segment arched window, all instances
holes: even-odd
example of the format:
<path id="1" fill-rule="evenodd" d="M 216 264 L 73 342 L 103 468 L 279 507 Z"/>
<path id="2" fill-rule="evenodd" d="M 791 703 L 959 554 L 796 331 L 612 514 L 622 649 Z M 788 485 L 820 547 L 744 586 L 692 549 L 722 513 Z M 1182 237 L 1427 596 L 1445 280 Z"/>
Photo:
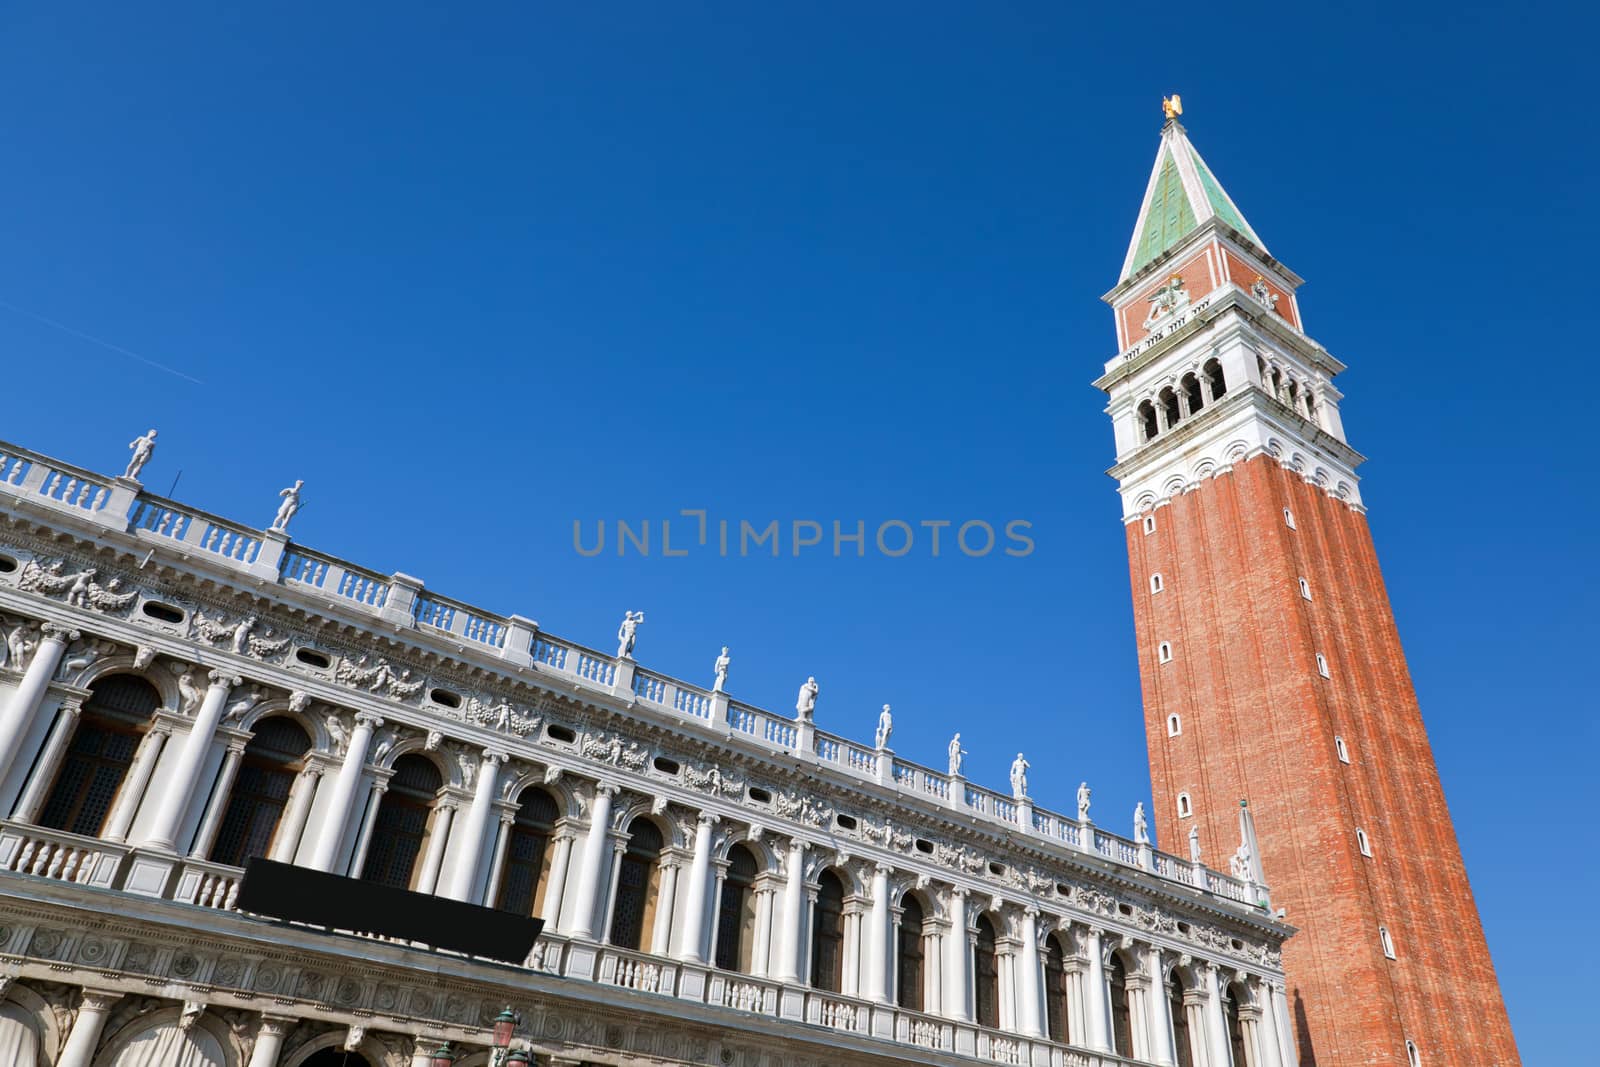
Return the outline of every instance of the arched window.
<path id="1" fill-rule="evenodd" d="M 644 933 L 653 918 L 659 886 L 658 859 L 664 843 L 661 831 L 648 817 L 635 817 L 629 828 L 629 840 L 622 857 L 617 882 L 617 894 L 613 909 L 609 942 L 619 947 L 635 950 L 641 949 Z"/>
<path id="2" fill-rule="evenodd" d="M 1298 386 L 1294 378 L 1289 378 L 1286 389 L 1288 406 L 1298 414 L 1300 409 L 1300 394 Z"/>
<path id="3" fill-rule="evenodd" d="M 1153 573 L 1150 578 L 1150 590 L 1152 594 L 1160 593 L 1164 587 L 1164 581 L 1160 573 Z"/>
<path id="4" fill-rule="evenodd" d="M 714 961 L 717 967 L 747 973 L 751 971 L 751 954 L 755 921 L 753 884 L 758 872 L 758 863 L 748 848 L 741 844 L 736 844 L 730 849 L 728 870 L 722 881 L 717 924 Z"/>
<path id="5" fill-rule="evenodd" d="M 924 1010 L 924 930 L 925 914 L 920 902 L 914 894 L 907 893 L 902 901 L 897 950 L 898 963 L 897 1002 L 900 1007 L 918 1011 Z"/>
<path id="6" fill-rule="evenodd" d="M 1298 584 L 1299 590 L 1302 598 L 1309 601 L 1313 599 L 1311 590 L 1308 580 L 1303 577 L 1298 577 Z"/>
<path id="7" fill-rule="evenodd" d="M 31 1015 L 19 1004 L 12 1002 L 0 1002 L 0 1055 L 5 1056 L 4 1062 L 15 1067 L 36 1067 L 40 1063 L 39 1056 L 40 1041 L 37 1028 Z"/>
<path id="8" fill-rule="evenodd" d="M 1199 381 L 1195 375 L 1191 373 L 1183 377 L 1180 383 L 1190 414 L 1198 413 L 1204 407 L 1204 399 Z"/>
<path id="9" fill-rule="evenodd" d="M 1337 757 L 1342 762 L 1348 764 L 1350 760 L 1346 744 L 1342 736 L 1336 735 L 1334 739 Z"/>
<path id="10" fill-rule="evenodd" d="M 1175 426 L 1180 420 L 1181 416 L 1177 394 L 1169 387 L 1163 389 L 1158 395 L 1157 399 L 1165 418 L 1165 425 L 1169 427 Z"/>
<path id="11" fill-rule="evenodd" d="M 1407 1067 L 1421 1067 L 1421 1060 L 1420 1051 L 1413 1041 L 1407 1040 L 1405 1044 L 1407 1059 Z"/>
<path id="12" fill-rule="evenodd" d="M 38 822 L 43 826 L 89 836 L 99 835 L 154 711 L 161 705 L 158 690 L 135 675 L 112 675 L 94 682 Z"/>
<path id="13" fill-rule="evenodd" d="M 1202 372 L 1210 386 L 1211 395 L 1213 402 L 1225 395 L 1227 388 L 1222 368 L 1216 359 L 1210 359 L 1203 365 Z"/>
<path id="14" fill-rule="evenodd" d="M 1272 392 L 1275 397 L 1280 399 L 1283 395 L 1283 379 L 1280 370 L 1274 366 L 1270 372 L 1270 383 Z"/>
<path id="15" fill-rule="evenodd" d="M 1330 673 L 1327 661 L 1325 657 L 1321 652 L 1315 654 L 1316 665 L 1319 675 L 1325 678 L 1330 678 Z"/>
<path id="16" fill-rule="evenodd" d="M 1287 507 L 1283 509 L 1283 513 L 1286 526 L 1291 529 L 1297 529 L 1295 519 L 1291 509 Z"/>
<path id="17" fill-rule="evenodd" d="M 1172 1025 L 1177 1067 L 1195 1067 L 1192 1041 L 1184 1001 L 1184 992 L 1180 976 L 1175 969 L 1172 974 L 1166 988 L 1168 999 L 1168 1013 Z"/>
<path id="18" fill-rule="evenodd" d="M 995 929 L 988 916 L 980 916 L 977 921 L 977 930 L 974 948 L 973 973 L 976 1021 L 981 1025 L 997 1029 L 999 1025 L 998 967 Z"/>
<path id="19" fill-rule="evenodd" d="M 1384 954 L 1387 958 L 1392 960 L 1396 958 L 1394 945 L 1390 934 L 1386 926 L 1379 925 L 1380 941 Z"/>
<path id="20" fill-rule="evenodd" d="M 1133 1054 L 1131 1020 L 1125 966 L 1119 954 L 1114 953 L 1106 970 L 1110 1004 L 1114 1050 L 1120 1055 L 1130 1058 Z"/>
<path id="21" fill-rule="evenodd" d="M 1304 394 L 1305 414 L 1309 420 L 1316 421 L 1317 406 L 1314 395 L 1309 390 Z"/>
<path id="22" fill-rule="evenodd" d="M 1371 857 L 1372 855 L 1368 838 L 1364 830 L 1358 827 L 1355 831 L 1359 851 L 1364 856 Z"/>
<path id="23" fill-rule="evenodd" d="M 1072 1043 L 1072 1036 L 1070 1032 L 1065 953 L 1058 937 L 1051 936 L 1048 941 L 1045 963 L 1045 1006 L 1048 1036 L 1055 1041 L 1063 1043 Z"/>
<path id="24" fill-rule="evenodd" d="M 838 875 L 830 869 L 821 873 L 817 899 L 813 909 L 811 967 L 811 985 L 817 989 L 836 993 L 841 990 L 843 929 L 842 918 L 844 887 Z"/>
<path id="25" fill-rule="evenodd" d="M 401 889 L 410 889 L 416 876 L 416 861 L 427 834 L 436 796 L 443 784 L 439 769 L 427 758 L 413 753 L 398 757 L 393 766 L 393 774 L 380 802 L 361 876 L 362 880 Z"/>
<path id="26" fill-rule="evenodd" d="M 1222 990 L 1222 1002 L 1227 1036 L 1233 1064 L 1237 1067 L 1245 1067 L 1250 1062 L 1246 1059 L 1245 1042 L 1239 1008 L 1240 992 L 1233 983 L 1228 983 Z"/>
<path id="27" fill-rule="evenodd" d="M 1193 814 L 1192 809 L 1192 801 L 1190 796 L 1187 792 L 1178 794 L 1176 802 L 1178 814 L 1179 818 L 1188 818 Z"/>
<path id="28" fill-rule="evenodd" d="M 1149 534 L 1154 532 L 1156 528 L 1156 521 L 1154 515 L 1146 515 L 1143 521 L 1143 529 L 1145 534 Z"/>
<path id="29" fill-rule="evenodd" d="M 1171 661 L 1173 657 L 1171 645 L 1169 642 L 1161 642 L 1158 646 L 1158 662 L 1162 663 L 1166 663 Z"/>
<path id="30" fill-rule="evenodd" d="M 527 917 L 542 912 L 544 891 L 548 882 L 551 842 L 559 812 L 557 804 L 548 792 L 539 788 L 528 788 L 520 797 L 517 811 L 510 827 L 503 869 L 494 906 L 500 910 Z"/>
<path id="31" fill-rule="evenodd" d="M 1181 716 L 1177 713 L 1171 713 L 1167 719 L 1167 732 L 1169 737 L 1181 736 L 1182 730 Z"/>
<path id="32" fill-rule="evenodd" d="M 1143 441 L 1150 441 L 1159 434 L 1159 424 L 1155 407 L 1148 399 L 1137 405 L 1137 417 Z"/>
<path id="33" fill-rule="evenodd" d="M 274 716 L 258 722 L 254 735 L 245 747 L 210 860 L 232 866 L 243 866 L 247 858 L 267 856 L 294 782 L 313 744 L 304 729 L 290 717 Z"/>

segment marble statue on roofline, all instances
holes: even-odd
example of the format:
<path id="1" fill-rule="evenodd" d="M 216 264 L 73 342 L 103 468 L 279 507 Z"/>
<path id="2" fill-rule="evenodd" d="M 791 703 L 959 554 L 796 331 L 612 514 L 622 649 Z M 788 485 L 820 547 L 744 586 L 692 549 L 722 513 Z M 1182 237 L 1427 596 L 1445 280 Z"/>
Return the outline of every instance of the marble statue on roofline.
<path id="1" fill-rule="evenodd" d="M 1188 836 L 1190 858 L 1192 863 L 1199 864 L 1202 860 L 1198 826 L 1194 825 L 1190 829 Z"/>
<path id="2" fill-rule="evenodd" d="M 880 750 L 886 749 L 893 729 L 893 721 L 890 704 L 883 704 L 875 735 L 875 747 Z"/>
<path id="3" fill-rule="evenodd" d="M 723 646 L 720 654 L 715 661 L 714 668 L 715 679 L 712 692 L 720 692 L 724 691 L 731 662 L 728 646 Z"/>
<path id="4" fill-rule="evenodd" d="M 635 646 L 638 626 L 645 621 L 643 611 L 635 612 L 630 610 L 625 612 L 625 616 L 620 625 L 617 635 L 619 644 L 616 658 L 631 658 Z"/>
<path id="5" fill-rule="evenodd" d="M 281 490 L 279 496 L 283 498 L 270 529 L 274 531 L 285 532 L 290 521 L 300 508 L 301 504 L 300 493 L 303 486 L 303 480 L 296 480 L 293 486 Z"/>
<path id="6" fill-rule="evenodd" d="M 960 774 L 963 758 L 966 753 L 961 744 L 961 735 L 958 731 L 953 737 L 948 746 L 948 774 L 953 777 Z"/>
<path id="7" fill-rule="evenodd" d="M 128 447 L 133 451 L 123 477 L 128 479 L 135 480 L 152 456 L 155 447 L 157 432 L 153 427 L 145 434 L 130 442 Z"/>
<path id="8" fill-rule="evenodd" d="M 1134 839 L 1137 844 L 1149 844 L 1148 829 L 1148 821 L 1142 802 L 1136 804 L 1134 816 Z"/>
<path id="9" fill-rule="evenodd" d="M 1078 821 L 1083 822 L 1089 821 L 1089 814 L 1092 792 L 1086 782 L 1081 782 L 1077 792 Z"/>
<path id="10" fill-rule="evenodd" d="M 810 676 L 800 687 L 797 699 L 796 709 L 798 718 L 804 722 L 810 722 L 813 718 L 819 691 L 819 687 L 814 676 Z"/>
<path id="11" fill-rule="evenodd" d="M 1010 770 L 1010 781 L 1014 799 L 1023 800 L 1027 798 L 1027 772 L 1031 765 L 1024 757 L 1023 753 L 1019 752 L 1012 764 Z"/>

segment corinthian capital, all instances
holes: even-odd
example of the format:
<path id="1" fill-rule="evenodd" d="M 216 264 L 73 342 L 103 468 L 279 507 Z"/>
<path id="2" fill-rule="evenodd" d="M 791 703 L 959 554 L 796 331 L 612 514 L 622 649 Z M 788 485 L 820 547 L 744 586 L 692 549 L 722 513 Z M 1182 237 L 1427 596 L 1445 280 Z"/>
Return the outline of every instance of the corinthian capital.
<path id="1" fill-rule="evenodd" d="M 216 688 L 232 689 L 243 684 L 243 677 L 220 670 L 213 670 L 208 673 L 211 687 Z"/>
<path id="2" fill-rule="evenodd" d="M 41 631 L 44 640 L 55 641 L 65 644 L 81 639 L 81 632 L 68 626 L 51 622 L 46 622 L 41 625 Z"/>

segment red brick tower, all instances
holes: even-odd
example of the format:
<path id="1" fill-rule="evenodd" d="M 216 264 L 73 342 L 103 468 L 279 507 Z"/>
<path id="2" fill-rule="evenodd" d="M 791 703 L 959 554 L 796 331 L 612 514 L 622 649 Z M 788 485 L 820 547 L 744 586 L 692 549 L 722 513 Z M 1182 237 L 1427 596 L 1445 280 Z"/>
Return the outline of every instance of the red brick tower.
<path id="1" fill-rule="evenodd" d="M 1161 848 L 1185 855 L 1195 833 L 1213 866 L 1239 843 L 1238 803 L 1248 797 L 1259 837 L 1259 871 L 1299 932 L 1286 947 L 1287 993 L 1302 1067 L 1515 1065 L 1520 1062 L 1392 616 L 1353 469 L 1363 460 L 1345 441 L 1333 379 L 1344 365 L 1304 333 L 1295 291 L 1302 280 L 1274 259 L 1195 151 L 1171 108 L 1120 282 L 1110 293 L 1121 351 L 1095 384 L 1109 395 L 1129 555 L 1152 781 Z"/>

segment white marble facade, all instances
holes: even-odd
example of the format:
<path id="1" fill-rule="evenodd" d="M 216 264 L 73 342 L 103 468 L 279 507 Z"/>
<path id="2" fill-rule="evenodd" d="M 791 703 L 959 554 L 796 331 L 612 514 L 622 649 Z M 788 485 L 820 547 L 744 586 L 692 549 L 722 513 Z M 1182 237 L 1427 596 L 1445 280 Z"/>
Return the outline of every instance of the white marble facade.
<path id="1" fill-rule="evenodd" d="M 0 1063 L 57 1067 L 289 1067 L 422 1065 L 446 1041 L 466 1067 L 489 1062 L 489 1020 L 508 1003 L 521 1013 L 518 1041 L 544 1063 L 786 1065 L 884 1062 L 1283 1067 L 1294 1063 L 1279 949 L 1291 930 L 1269 915 L 1263 888 L 1097 828 L 1089 818 L 1036 810 L 1023 786 L 1000 793 L 898 758 L 882 736 L 864 744 L 818 730 L 828 705 L 788 717 L 743 704 L 717 686 L 702 687 L 651 672 L 634 659 L 649 634 L 630 632 L 615 656 L 547 634 L 523 616 L 500 617 L 435 594 L 405 574 L 383 576 L 292 543 L 284 529 L 256 530 L 147 494 L 132 477 L 107 478 L 0 442 Z M 252 854 L 544 917 L 547 933 L 517 968 L 406 944 L 269 922 L 233 908 L 241 862 Z"/>

